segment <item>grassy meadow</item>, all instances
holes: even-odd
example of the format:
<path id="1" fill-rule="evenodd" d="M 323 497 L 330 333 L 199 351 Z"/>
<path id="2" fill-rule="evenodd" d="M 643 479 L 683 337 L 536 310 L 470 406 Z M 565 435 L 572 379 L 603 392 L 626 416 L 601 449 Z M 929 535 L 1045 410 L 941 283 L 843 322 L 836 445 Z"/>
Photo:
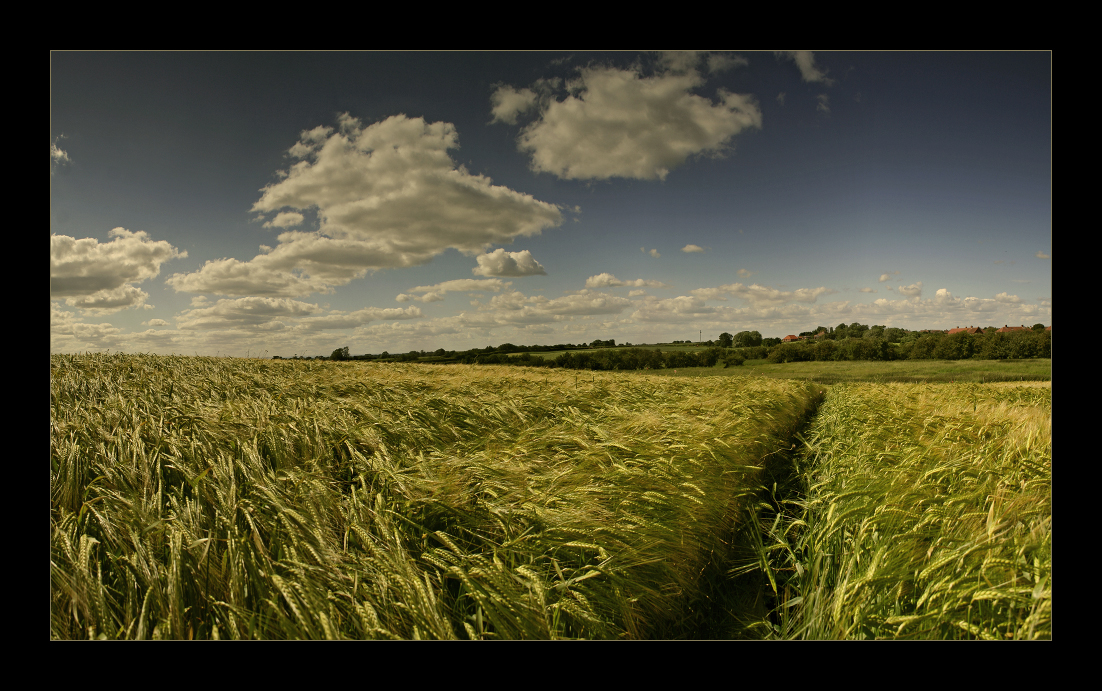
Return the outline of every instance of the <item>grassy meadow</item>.
<path id="1" fill-rule="evenodd" d="M 765 616 L 760 592 L 733 587 L 729 573 L 738 559 L 774 468 L 822 398 L 823 388 L 800 382 L 761 378 L 674 379 L 497 367 L 308 362 L 91 354 L 51 356 L 51 637 L 56 639 L 519 638 L 694 638 L 751 631 Z"/>

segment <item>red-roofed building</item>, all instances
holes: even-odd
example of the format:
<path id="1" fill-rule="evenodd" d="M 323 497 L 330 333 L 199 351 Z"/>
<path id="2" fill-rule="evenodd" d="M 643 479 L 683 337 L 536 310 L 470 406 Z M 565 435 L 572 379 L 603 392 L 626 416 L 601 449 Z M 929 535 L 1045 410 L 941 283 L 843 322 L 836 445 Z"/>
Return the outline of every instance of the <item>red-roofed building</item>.
<path id="1" fill-rule="evenodd" d="M 983 329 L 979 327 L 968 327 L 964 328 L 959 327 L 948 330 L 948 334 L 951 335 L 958 333 L 983 334 Z"/>
<path id="2" fill-rule="evenodd" d="M 793 335 L 788 335 L 781 340 L 784 342 L 792 342 L 800 340 L 801 339 L 797 336 Z"/>
<path id="3" fill-rule="evenodd" d="M 1031 331 L 1030 327 L 1021 326 L 1011 327 L 1004 325 L 1004 327 L 997 330 L 997 333 L 1007 333 L 1019 331 Z"/>

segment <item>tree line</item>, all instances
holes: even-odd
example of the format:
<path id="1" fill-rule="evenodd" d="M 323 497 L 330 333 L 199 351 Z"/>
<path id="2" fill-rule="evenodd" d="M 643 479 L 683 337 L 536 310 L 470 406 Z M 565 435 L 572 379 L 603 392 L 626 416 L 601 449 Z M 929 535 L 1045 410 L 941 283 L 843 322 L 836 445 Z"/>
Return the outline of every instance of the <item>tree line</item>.
<path id="1" fill-rule="evenodd" d="M 693 351 L 634 348 L 629 342 L 617 347 L 613 339 L 596 340 L 589 344 L 559 344 L 552 346 L 519 346 L 509 343 L 464 351 L 411 351 L 402 354 L 350 355 L 348 347 L 336 349 L 329 357 L 291 359 L 372 360 L 445 364 L 497 364 L 591 370 L 632 370 L 724 366 L 739 366 L 748 360 L 764 360 L 771 363 L 808 361 L 940 359 L 1012 359 L 1051 358 L 1051 333 L 1038 323 L 1032 330 L 999 333 L 992 327 L 981 333 L 914 332 L 895 328 L 844 323 L 832 328 L 821 327 L 800 335 L 817 337 L 784 344 L 779 338 L 764 338 L 757 331 L 744 331 L 734 335 L 726 332 L 703 348 Z M 554 358 L 544 358 L 532 353 L 567 350 Z"/>

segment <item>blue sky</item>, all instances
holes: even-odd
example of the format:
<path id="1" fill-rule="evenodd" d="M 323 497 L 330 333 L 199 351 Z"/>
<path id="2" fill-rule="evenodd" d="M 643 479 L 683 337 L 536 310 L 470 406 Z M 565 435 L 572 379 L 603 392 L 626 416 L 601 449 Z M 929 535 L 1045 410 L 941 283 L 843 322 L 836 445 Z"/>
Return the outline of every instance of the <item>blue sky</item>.
<path id="1" fill-rule="evenodd" d="M 52 53 L 51 62 L 51 352 L 111 351 L 247 355 L 327 354 L 346 345 L 353 354 L 615 339 L 619 342 L 664 342 L 752 330 L 774 337 L 854 321 L 913 329 L 1051 323 L 1051 55 L 1047 53 L 728 53 Z"/>

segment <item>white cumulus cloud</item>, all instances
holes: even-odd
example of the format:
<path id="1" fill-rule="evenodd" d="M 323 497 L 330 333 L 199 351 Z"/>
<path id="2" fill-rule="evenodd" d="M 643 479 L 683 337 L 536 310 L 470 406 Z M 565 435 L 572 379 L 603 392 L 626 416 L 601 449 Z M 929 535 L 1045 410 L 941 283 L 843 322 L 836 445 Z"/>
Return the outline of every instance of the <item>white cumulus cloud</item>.
<path id="1" fill-rule="evenodd" d="M 920 297 L 922 293 L 922 282 L 920 281 L 908 286 L 898 286 L 897 291 L 903 295 L 910 297 Z"/>
<path id="2" fill-rule="evenodd" d="M 687 253 L 698 253 L 705 252 L 703 248 L 697 245 L 693 244 L 688 244 L 682 248 L 681 251 Z"/>
<path id="3" fill-rule="evenodd" d="M 187 252 L 178 250 L 166 241 L 152 241 L 145 231 L 132 232 L 118 226 L 110 231 L 111 242 L 103 243 L 94 238 L 75 239 L 69 236 L 51 235 L 51 298 L 65 298 L 67 305 L 102 314 L 108 314 L 129 307 L 143 307 L 148 294 L 133 285 L 157 276 L 162 264 L 173 259 L 187 257 Z"/>
<path id="4" fill-rule="evenodd" d="M 490 123 L 501 122 L 512 125 L 516 124 L 518 115 L 526 112 L 536 106 L 538 98 L 537 94 L 526 87 L 518 90 L 506 85 L 497 89 L 491 97 L 493 119 Z"/>
<path id="5" fill-rule="evenodd" d="M 762 115 L 755 98 L 718 89 L 714 100 L 692 93 L 706 81 L 694 67 L 701 57 L 693 54 L 667 54 L 661 59 L 663 69 L 651 76 L 644 76 L 639 68 L 583 67 L 561 100 L 554 98 L 539 102 L 539 116 L 522 130 L 517 143 L 520 150 L 531 155 L 531 169 L 567 179 L 605 179 L 615 177 L 664 180 L 669 171 L 681 165 L 693 154 L 723 155 L 733 137 L 748 128 L 761 128 Z M 516 105 L 506 107 L 505 103 L 535 103 L 524 91 L 502 86 L 494 95 L 495 108 L 502 107 L 501 119 L 515 111 Z M 723 61 L 711 64 L 721 68 Z"/>
<path id="6" fill-rule="evenodd" d="M 281 179 L 265 187 L 251 211 L 260 213 L 281 212 L 272 223 L 294 221 L 299 215 L 292 210 L 317 209 L 319 229 L 313 233 L 290 231 L 280 234 L 276 248 L 245 263 L 234 258 L 209 263 L 196 273 L 174 275 L 169 282 L 177 291 L 208 292 L 227 295 L 300 296 L 350 282 L 371 270 L 421 265 L 450 248 L 472 256 L 495 244 L 509 244 L 517 238 L 531 236 L 563 222 L 559 207 L 493 183 L 490 179 L 458 167 L 447 152 L 460 146 L 454 125 L 397 115 L 366 127 L 346 113 L 338 117 L 338 130 L 322 127 L 304 132 L 290 154 L 300 159 L 280 175 Z"/>
<path id="7" fill-rule="evenodd" d="M 500 248 L 495 251 L 477 256 L 478 266 L 471 271 L 475 274 L 488 277 L 493 276 L 518 277 L 532 275 L 547 275 L 544 267 L 532 257 L 530 251 L 526 250 L 518 252 L 508 252 Z"/>

